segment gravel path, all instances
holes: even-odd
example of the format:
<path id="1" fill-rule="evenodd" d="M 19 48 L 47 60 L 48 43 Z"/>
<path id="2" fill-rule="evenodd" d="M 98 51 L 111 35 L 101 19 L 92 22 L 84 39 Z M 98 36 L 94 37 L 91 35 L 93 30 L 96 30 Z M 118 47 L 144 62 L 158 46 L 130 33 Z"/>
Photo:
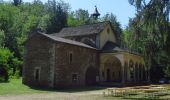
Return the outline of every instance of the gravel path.
<path id="1" fill-rule="evenodd" d="M 96 90 L 98 91 L 94 91 L 78 92 L 71 93 L 63 92 L 57 92 L 45 93 L 31 94 L 27 94 L 12 96 L 0 96 L 0 100 L 100 100 L 98 99 L 103 100 L 99 98 L 101 97 L 99 96 L 103 96 L 102 95 L 103 90 Z"/>

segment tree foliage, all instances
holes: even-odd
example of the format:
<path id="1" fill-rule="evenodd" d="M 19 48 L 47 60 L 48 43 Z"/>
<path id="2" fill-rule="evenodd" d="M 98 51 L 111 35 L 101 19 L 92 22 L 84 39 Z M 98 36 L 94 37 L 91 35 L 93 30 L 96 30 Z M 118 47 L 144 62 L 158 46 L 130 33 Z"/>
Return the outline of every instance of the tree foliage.
<path id="1" fill-rule="evenodd" d="M 0 77 L 4 77 L 5 81 L 7 81 L 9 76 L 9 74 L 16 74 L 15 73 L 16 69 L 22 64 L 22 62 L 18 60 L 18 59 L 14 57 L 13 53 L 9 50 L 4 48 L 1 48 L 0 51 Z M 11 73 L 8 72 L 11 70 L 12 70 Z"/>
<path id="2" fill-rule="evenodd" d="M 67 19 L 68 26 L 76 26 L 81 25 L 88 24 L 92 23 L 90 21 L 90 16 L 88 10 L 78 9 L 78 10 L 71 12 L 68 14 L 68 21 Z"/>
<path id="3" fill-rule="evenodd" d="M 21 67 L 23 58 L 24 48 L 24 44 L 28 36 L 32 30 L 37 29 L 46 30 L 50 33 L 57 32 L 62 28 L 66 26 L 67 26 L 67 11 L 69 7 L 67 4 L 61 1 L 55 3 L 55 1 L 49 1 L 45 4 L 44 4 L 39 0 L 35 0 L 31 3 L 25 3 L 14 5 L 9 2 L 4 2 L 0 3 L 0 48 L 0 52 L 3 51 L 4 52 L 3 48 L 7 48 L 4 50 L 7 51 L 11 52 L 15 59 L 12 59 L 9 61 L 13 69 L 10 73 L 16 72 L 16 70 L 22 69 Z M 20 1 L 14 1 L 18 3 Z"/>
<path id="4" fill-rule="evenodd" d="M 12 0 L 14 1 L 14 5 L 17 6 L 21 4 L 22 2 L 22 0 Z"/>
<path id="5" fill-rule="evenodd" d="M 169 45 L 170 37 L 170 29 L 169 20 L 170 12 L 169 14 L 170 8 L 170 0 L 129 0 L 130 4 L 135 6 L 136 8 L 137 13 L 135 18 L 131 19 L 129 25 L 128 30 L 131 35 L 133 39 L 130 43 L 128 43 L 133 45 L 133 48 L 138 48 L 143 53 L 145 60 L 146 66 L 148 66 L 151 70 L 155 67 L 153 66 L 161 66 L 165 67 L 168 65 L 170 56 L 168 52 L 169 52 L 170 48 L 169 49 L 170 43 Z"/>
<path id="6" fill-rule="evenodd" d="M 59 32 L 62 28 L 67 26 L 67 12 L 69 8 L 69 5 L 65 3 L 62 1 L 57 2 L 54 0 L 52 1 L 48 1 L 48 3 L 46 3 L 46 8 L 48 12 L 50 17 L 48 25 L 46 30 L 47 30 L 48 33 L 55 33 Z"/>

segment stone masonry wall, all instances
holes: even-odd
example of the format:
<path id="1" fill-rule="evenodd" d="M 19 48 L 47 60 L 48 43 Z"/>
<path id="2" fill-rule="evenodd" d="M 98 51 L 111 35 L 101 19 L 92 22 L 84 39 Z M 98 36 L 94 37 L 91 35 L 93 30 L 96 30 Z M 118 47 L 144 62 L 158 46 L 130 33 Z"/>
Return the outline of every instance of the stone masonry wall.
<path id="1" fill-rule="evenodd" d="M 99 68 L 98 63 L 97 54 L 96 50 L 86 48 L 73 45 L 71 45 L 63 43 L 57 43 L 56 46 L 56 58 L 55 81 L 55 87 L 62 87 L 79 86 L 85 86 L 85 79 L 86 71 L 89 67 L 93 67 L 97 69 L 98 70 Z M 78 80 L 75 84 L 72 80 L 72 76 L 73 74 L 77 74 L 78 76 Z M 69 61 L 69 53 L 72 53 L 73 57 L 73 61 L 71 64 Z M 96 75 L 98 74 L 97 72 Z"/>
<path id="2" fill-rule="evenodd" d="M 34 86 L 55 87 L 59 87 L 57 88 L 64 87 L 81 86 L 85 86 L 86 84 L 86 76 L 86 72 L 88 68 L 92 68 L 96 69 L 93 74 L 94 74 L 99 77 L 98 69 L 99 71 L 98 58 L 99 58 L 96 50 L 70 44 L 55 41 L 48 38 L 39 34 L 35 34 L 31 39 L 27 41 L 25 51 L 24 63 L 23 74 L 23 83 L 27 85 Z M 36 68 L 40 69 L 40 77 L 39 81 L 35 80 L 35 70 Z M 73 75 L 76 74 L 77 76 L 77 81 L 73 83 Z M 70 52 L 72 55 L 72 63 L 70 63 Z"/>
<path id="3" fill-rule="evenodd" d="M 52 62 L 51 63 L 53 57 L 52 56 L 52 50 L 51 50 L 53 46 L 53 42 L 49 40 L 49 39 L 38 34 L 27 41 L 26 45 L 24 61 L 23 76 L 23 83 L 28 85 L 35 86 L 43 86 L 48 87 L 51 81 L 50 76 L 51 75 L 50 69 L 51 67 L 49 66 L 54 66 Z M 39 81 L 35 80 L 35 69 L 38 68 L 40 69 L 40 79 Z"/>

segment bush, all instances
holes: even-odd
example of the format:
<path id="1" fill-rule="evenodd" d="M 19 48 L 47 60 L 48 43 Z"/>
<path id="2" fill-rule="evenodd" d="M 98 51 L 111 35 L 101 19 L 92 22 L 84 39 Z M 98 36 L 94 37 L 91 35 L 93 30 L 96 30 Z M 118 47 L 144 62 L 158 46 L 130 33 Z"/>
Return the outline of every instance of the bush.
<path id="1" fill-rule="evenodd" d="M 12 52 L 9 50 L 4 48 L 0 48 L 0 74 L 1 78 L 5 80 L 6 81 L 8 81 L 9 76 L 12 77 L 14 76 L 19 77 L 19 72 L 18 70 L 19 68 L 22 64 L 22 62 L 18 60 L 18 59 L 14 57 Z"/>

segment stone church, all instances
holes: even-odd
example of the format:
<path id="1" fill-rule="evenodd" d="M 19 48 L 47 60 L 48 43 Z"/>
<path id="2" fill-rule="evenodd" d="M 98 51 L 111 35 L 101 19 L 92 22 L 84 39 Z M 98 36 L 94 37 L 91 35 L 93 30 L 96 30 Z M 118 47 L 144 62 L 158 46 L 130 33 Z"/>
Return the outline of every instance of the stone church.
<path id="1" fill-rule="evenodd" d="M 94 24 L 63 28 L 59 33 L 51 34 L 47 34 L 40 32 L 38 32 L 30 37 L 26 42 L 25 49 L 24 63 L 23 74 L 23 83 L 30 86 L 39 86 L 56 88 L 65 87 L 74 87 L 92 85 L 107 83 L 113 84 L 116 83 L 121 84 L 125 84 L 143 82 L 147 80 L 147 67 L 144 66 L 144 62 L 142 56 L 137 53 L 133 53 L 120 47 L 119 39 L 117 34 L 113 30 L 110 22 L 101 22 Z"/>

